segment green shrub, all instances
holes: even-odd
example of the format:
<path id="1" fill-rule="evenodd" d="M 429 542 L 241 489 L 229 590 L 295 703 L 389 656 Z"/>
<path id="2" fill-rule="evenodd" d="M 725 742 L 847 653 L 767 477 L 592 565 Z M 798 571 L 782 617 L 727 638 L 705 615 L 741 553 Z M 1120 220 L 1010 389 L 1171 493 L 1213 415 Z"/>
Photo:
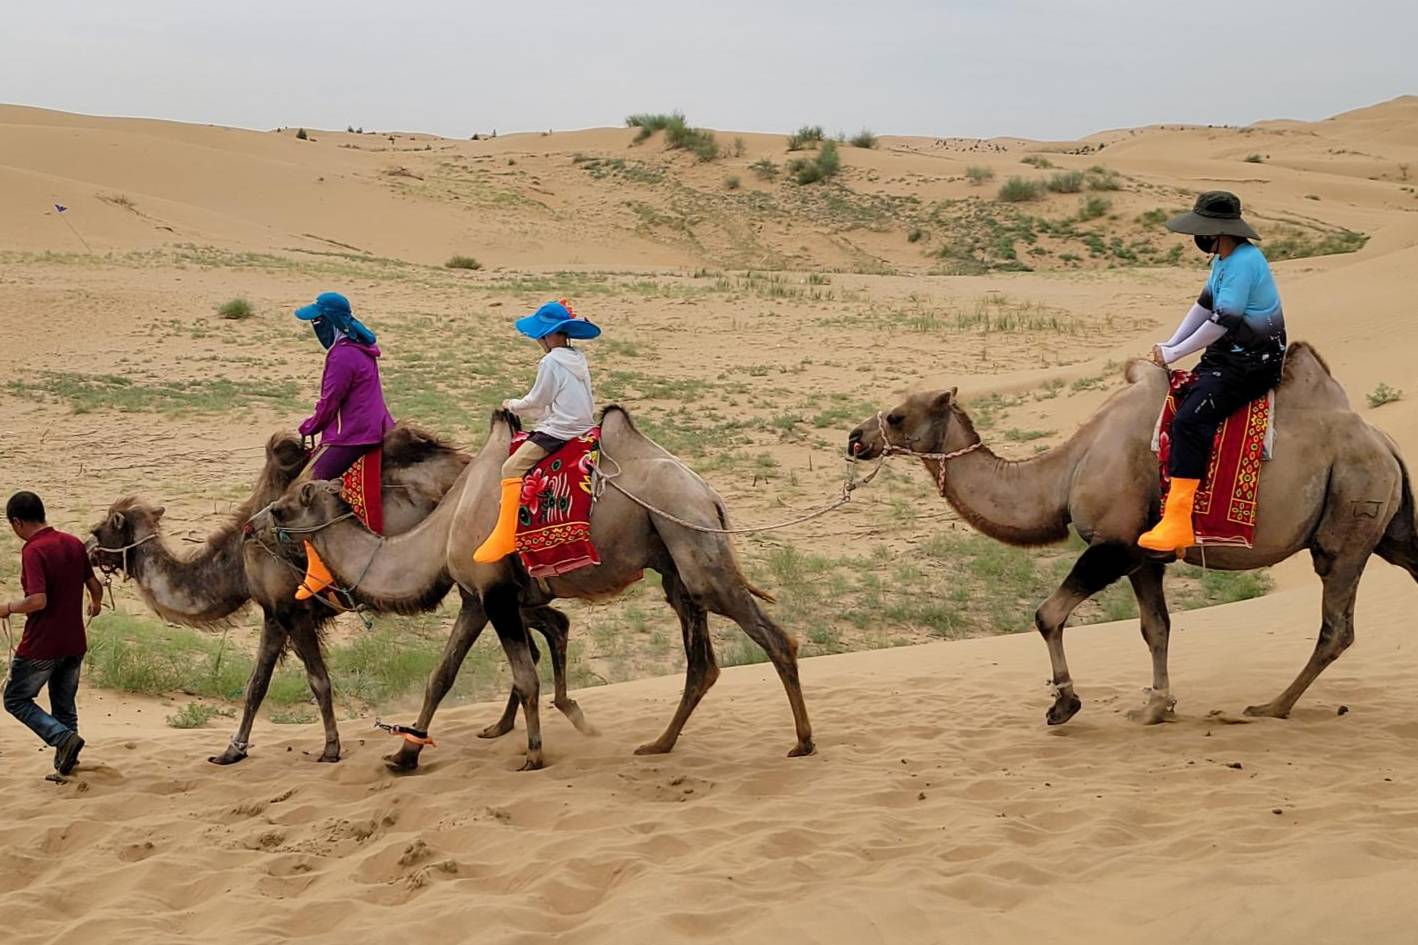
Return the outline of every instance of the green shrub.
<path id="1" fill-rule="evenodd" d="M 1068 171 L 1055 174 L 1046 182 L 1047 190 L 1057 193 L 1078 193 L 1082 191 L 1084 186 L 1084 173 L 1077 171 Z"/>
<path id="2" fill-rule="evenodd" d="M 193 729 L 202 727 L 213 718 L 228 713 L 217 707 L 195 702 L 184 704 L 176 713 L 166 716 L 166 723 L 171 727 L 179 729 Z"/>
<path id="3" fill-rule="evenodd" d="M 1032 154 L 1021 159 L 1022 163 L 1042 169 L 1049 169 L 1055 166 L 1049 159 L 1041 155 L 1032 155 Z"/>
<path id="4" fill-rule="evenodd" d="M 1000 189 L 996 198 L 1000 201 L 1010 203 L 1034 201 L 1042 198 L 1044 189 L 1041 183 L 1018 177 L 1011 177 Z"/>
<path id="5" fill-rule="evenodd" d="M 298 129 L 296 136 L 297 140 L 309 140 L 309 137 L 305 129 L 303 127 Z"/>
<path id="6" fill-rule="evenodd" d="M 1366 245 L 1368 237 L 1364 234 L 1345 229 L 1325 232 L 1309 231 L 1291 227 L 1278 230 L 1265 243 L 1265 256 L 1272 261 L 1354 252 Z"/>
<path id="7" fill-rule="evenodd" d="M 862 129 L 857 135 L 853 136 L 850 140 L 851 145 L 859 148 L 872 149 L 878 147 L 879 141 L 877 136 L 867 129 Z"/>
<path id="8" fill-rule="evenodd" d="M 700 161 L 712 161 L 720 156 L 720 150 L 713 133 L 705 129 L 690 127 L 682 122 L 670 125 L 665 131 L 666 145 L 669 149 L 680 149 L 689 151 L 697 156 Z"/>
<path id="9" fill-rule="evenodd" d="M 746 143 L 743 137 L 737 135 L 733 140 L 730 152 L 731 156 L 737 158 L 742 157 L 746 152 Z"/>
<path id="10" fill-rule="evenodd" d="M 840 155 L 837 143 L 831 140 L 822 141 L 817 155 L 812 158 L 797 158 L 787 163 L 787 170 L 798 184 L 805 185 L 829 179 L 837 174 L 840 169 Z"/>
<path id="11" fill-rule="evenodd" d="M 750 168 L 757 176 L 764 180 L 772 180 L 776 179 L 779 173 L 779 167 L 770 159 L 765 157 L 760 159 L 752 164 Z"/>
<path id="12" fill-rule="evenodd" d="M 1265 157 L 1258 153 L 1253 153 L 1244 158 L 1244 161 L 1248 163 L 1264 163 Z"/>
<path id="13" fill-rule="evenodd" d="M 232 320 L 242 320 L 250 317 L 255 313 L 249 301 L 242 297 L 237 297 L 227 301 L 217 308 L 217 314 L 222 318 Z"/>
<path id="14" fill-rule="evenodd" d="M 683 127 L 687 124 L 685 116 L 682 112 L 676 111 L 670 114 L 650 113 L 632 114 L 624 120 L 628 127 L 638 128 L 639 132 L 634 140 L 638 143 L 647 139 L 657 131 L 667 131 L 671 126 Z"/>
<path id="15" fill-rule="evenodd" d="M 1087 185 L 1090 190 L 1099 191 L 1117 191 L 1122 189 L 1122 178 L 1117 172 L 1100 165 L 1095 165 L 1087 171 Z"/>
<path id="16" fill-rule="evenodd" d="M 925 235 L 923 230 L 919 227 L 911 227 L 907 233 L 907 238 L 908 242 L 913 243 L 919 242 Z"/>
<path id="17" fill-rule="evenodd" d="M 445 262 L 445 268 L 453 269 L 478 270 L 482 268 L 482 264 L 474 257 L 461 255 L 454 255 Z"/>
<path id="18" fill-rule="evenodd" d="M 741 186 L 741 180 L 739 176 L 735 175 L 730 175 L 725 178 L 725 187 L 730 190 L 738 190 Z"/>
<path id="19" fill-rule="evenodd" d="M 993 169 L 986 166 L 978 165 L 972 165 L 966 168 L 965 175 L 971 184 L 978 186 L 995 177 L 995 173 Z"/>
<path id="20" fill-rule="evenodd" d="M 1149 226 L 1163 225 L 1170 215 L 1168 211 L 1162 208 L 1154 208 L 1138 215 L 1136 219 L 1138 223 Z"/>
<path id="21" fill-rule="evenodd" d="M 1111 202 L 1108 198 L 1099 196 L 1089 196 L 1082 201 L 1078 215 L 1079 220 L 1092 220 L 1104 216 L 1111 208 Z"/>
<path id="22" fill-rule="evenodd" d="M 804 125 L 797 132 L 789 136 L 787 140 L 787 150 L 792 151 L 801 150 L 819 145 L 825 138 L 825 132 L 821 126 L 810 126 Z"/>
<path id="23" fill-rule="evenodd" d="M 1378 386 L 1366 396 L 1370 408 L 1376 408 L 1385 404 L 1402 400 L 1403 392 L 1390 386 L 1385 382 L 1380 382 Z"/>

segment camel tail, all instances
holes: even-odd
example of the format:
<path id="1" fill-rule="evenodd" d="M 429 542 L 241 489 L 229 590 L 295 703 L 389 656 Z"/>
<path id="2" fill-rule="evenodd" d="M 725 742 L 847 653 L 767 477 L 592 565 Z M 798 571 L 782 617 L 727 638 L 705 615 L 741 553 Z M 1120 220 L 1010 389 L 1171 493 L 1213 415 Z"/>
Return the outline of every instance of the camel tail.
<path id="1" fill-rule="evenodd" d="M 730 547 L 731 563 L 744 587 L 755 597 L 768 603 L 776 603 L 776 597 L 770 593 L 758 587 L 747 578 L 738 562 L 737 555 Z M 720 528 L 729 529 L 730 527 L 727 509 L 720 498 L 716 494 L 715 505 Z"/>
<path id="2" fill-rule="evenodd" d="M 1402 473 L 1402 495 L 1399 509 L 1390 522 L 1387 529 L 1375 551 L 1386 561 L 1406 569 L 1418 580 L 1418 507 L 1415 503 L 1412 475 L 1397 448 L 1390 439 L 1390 447 Z"/>

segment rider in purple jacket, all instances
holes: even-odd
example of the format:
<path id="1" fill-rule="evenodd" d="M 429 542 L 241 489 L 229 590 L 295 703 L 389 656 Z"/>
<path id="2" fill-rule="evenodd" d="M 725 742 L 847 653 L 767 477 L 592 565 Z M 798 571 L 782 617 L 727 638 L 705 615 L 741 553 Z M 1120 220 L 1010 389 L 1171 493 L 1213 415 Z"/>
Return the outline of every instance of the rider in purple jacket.
<path id="1" fill-rule="evenodd" d="M 381 355 L 373 333 L 353 316 L 348 300 L 340 293 L 326 292 L 318 296 L 314 304 L 298 309 L 295 317 L 311 322 L 317 338 L 327 349 L 320 397 L 311 416 L 300 425 L 299 432 L 304 436 L 320 435 L 321 451 L 311 472 L 314 479 L 336 479 L 370 448 L 381 443 L 394 423 L 383 398 L 378 361 Z"/>
<path id="2" fill-rule="evenodd" d="M 312 415 L 298 427 L 302 436 L 320 435 L 320 449 L 310 473 L 315 480 L 339 479 L 370 448 L 382 443 L 385 435 L 395 425 L 383 398 L 378 361 L 380 354 L 374 333 L 353 316 L 348 298 L 336 292 L 323 292 L 310 304 L 294 311 L 297 318 L 310 322 L 318 340 L 327 350 L 320 396 Z M 332 584 L 334 579 L 308 540 L 305 544 L 308 573 L 295 594 L 298 601 L 314 596 Z"/>

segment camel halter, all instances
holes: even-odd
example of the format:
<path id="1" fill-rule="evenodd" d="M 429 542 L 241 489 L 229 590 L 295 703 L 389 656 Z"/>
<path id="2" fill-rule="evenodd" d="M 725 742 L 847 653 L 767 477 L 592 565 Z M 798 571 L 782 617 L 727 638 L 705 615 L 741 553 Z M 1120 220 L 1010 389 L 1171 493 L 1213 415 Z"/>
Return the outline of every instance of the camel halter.
<path id="1" fill-rule="evenodd" d="M 384 548 L 386 536 L 379 536 L 379 540 L 359 576 L 352 584 L 343 587 L 336 582 L 329 587 L 342 601 L 338 604 L 330 600 L 322 593 L 313 594 L 311 599 L 318 601 L 337 613 L 354 613 L 364 624 L 366 630 L 373 630 L 373 623 L 366 613 L 366 608 L 355 600 L 353 594 L 368 574 L 378 554 Z M 342 521 L 356 517 L 356 512 L 350 511 L 325 522 L 311 526 L 299 527 L 273 526 L 278 544 L 285 545 L 295 544 L 291 536 L 314 534 Z M 252 529 L 247 532 L 247 538 L 255 543 L 273 559 L 294 573 L 303 587 L 306 573 L 271 547 Z M 269 511 L 270 505 L 260 511 Z M 249 519 L 246 527 L 250 528 Z"/>
<path id="2" fill-rule="evenodd" d="M 154 532 L 134 542 L 118 547 L 95 546 L 93 550 L 95 551 L 121 555 L 121 565 L 110 565 L 98 564 L 99 570 L 110 577 L 115 571 L 121 570 L 126 577 L 131 576 L 129 568 L 129 552 L 157 538 L 158 533 Z"/>
<path id="3" fill-rule="evenodd" d="M 969 454 L 983 447 L 983 440 L 978 440 L 969 446 L 949 452 L 935 452 L 919 451 L 907 446 L 899 446 L 890 442 L 887 435 L 887 425 L 882 412 L 878 411 L 876 417 L 883 446 L 881 454 L 883 458 L 893 455 L 906 455 L 924 459 L 931 459 L 937 461 L 938 466 L 936 478 L 939 493 L 944 497 L 946 490 L 946 463 L 950 460 Z"/>

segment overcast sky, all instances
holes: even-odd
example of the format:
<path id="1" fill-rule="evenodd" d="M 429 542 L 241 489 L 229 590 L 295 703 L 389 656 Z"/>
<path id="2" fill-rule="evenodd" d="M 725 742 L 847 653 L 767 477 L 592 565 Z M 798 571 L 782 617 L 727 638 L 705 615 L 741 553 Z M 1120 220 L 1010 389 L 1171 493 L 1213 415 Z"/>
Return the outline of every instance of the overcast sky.
<path id="1" fill-rule="evenodd" d="M 694 124 L 730 130 L 782 132 L 808 122 L 851 133 L 864 126 L 881 133 L 1069 138 L 1108 128 L 1163 122 L 1240 123 L 1275 117 L 1314 119 L 1418 90 L 1418 3 L 1413 0 L 1241 0 L 1182 3 L 1153 0 L 665 0 L 498 0 L 342 0 L 36 0 L 7 0 L 0 14 L 0 101 L 97 114 L 146 116 L 257 128 L 288 126 L 428 131 L 461 138 L 475 132 L 563 129 L 619 124 L 629 112 L 683 109 Z"/>

